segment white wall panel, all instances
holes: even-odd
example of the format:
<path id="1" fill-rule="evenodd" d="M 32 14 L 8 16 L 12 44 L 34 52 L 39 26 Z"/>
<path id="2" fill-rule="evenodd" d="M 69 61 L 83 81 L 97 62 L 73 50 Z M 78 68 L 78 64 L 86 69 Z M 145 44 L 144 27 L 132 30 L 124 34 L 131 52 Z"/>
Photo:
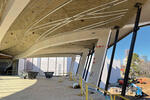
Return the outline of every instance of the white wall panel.
<path id="1" fill-rule="evenodd" d="M 21 75 L 21 74 L 24 70 L 25 65 L 24 67 L 25 60 L 23 59 L 19 59 L 18 67 L 19 65 L 18 70 L 18 74 Z"/>
<path id="2" fill-rule="evenodd" d="M 63 74 L 63 57 L 57 57 L 57 62 L 56 75 L 59 75 Z"/>
<path id="3" fill-rule="evenodd" d="M 41 59 L 41 69 L 43 72 L 47 72 L 48 68 L 48 58 L 46 57 L 42 58 Z"/>
<path id="4" fill-rule="evenodd" d="M 55 65 L 56 61 L 56 57 L 49 57 L 49 66 L 48 71 L 51 72 L 55 72 L 55 68 L 56 64 Z"/>
<path id="5" fill-rule="evenodd" d="M 63 60 L 63 65 L 64 63 L 63 68 L 63 74 L 66 75 L 67 73 L 67 57 L 64 57 Z"/>
<path id="6" fill-rule="evenodd" d="M 26 62 L 25 66 L 26 64 L 26 71 L 31 71 L 33 69 L 32 64 L 33 66 L 32 59 L 33 58 L 27 58 L 25 64 Z"/>
<path id="7" fill-rule="evenodd" d="M 39 70 L 38 66 L 37 65 L 37 58 L 33 58 L 32 61 L 33 61 L 33 65 L 32 66 L 34 71 L 38 72 Z"/>
<path id="8" fill-rule="evenodd" d="M 22 71 L 20 70 L 30 71 L 34 71 L 39 72 L 39 76 L 43 76 L 44 74 L 44 72 L 54 72 L 54 75 L 62 75 L 66 74 L 69 66 L 67 66 L 71 64 L 68 64 L 68 61 L 69 57 L 51 57 L 47 58 L 49 57 L 45 57 L 43 58 L 33 58 L 19 59 L 18 72 L 19 73 Z"/>

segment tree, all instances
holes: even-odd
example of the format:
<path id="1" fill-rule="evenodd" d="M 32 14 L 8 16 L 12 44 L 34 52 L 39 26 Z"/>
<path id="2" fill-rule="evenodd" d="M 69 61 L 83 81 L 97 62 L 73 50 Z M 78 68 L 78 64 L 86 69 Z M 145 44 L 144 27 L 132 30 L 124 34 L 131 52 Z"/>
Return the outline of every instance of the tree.
<path id="1" fill-rule="evenodd" d="M 150 71 L 149 73 L 150 67 L 150 62 L 145 62 L 144 60 L 140 59 L 139 55 L 137 53 L 133 53 L 131 65 L 130 69 L 130 73 L 129 74 L 130 78 L 134 78 L 136 76 L 141 76 L 150 77 Z M 124 58 L 125 63 L 125 67 L 127 63 L 127 55 L 125 59 Z"/>
<path id="2" fill-rule="evenodd" d="M 138 65 L 140 64 L 141 60 L 139 57 L 140 56 L 136 53 L 133 53 L 131 65 L 130 72 L 130 77 L 132 77 L 137 76 L 137 75 L 139 72 L 138 68 L 139 70 L 138 66 L 139 67 Z"/>
<path id="3" fill-rule="evenodd" d="M 148 62 L 142 61 L 138 66 L 138 71 L 139 73 L 138 74 L 139 76 L 150 77 L 150 71 L 149 73 L 150 69 L 150 62 Z"/>

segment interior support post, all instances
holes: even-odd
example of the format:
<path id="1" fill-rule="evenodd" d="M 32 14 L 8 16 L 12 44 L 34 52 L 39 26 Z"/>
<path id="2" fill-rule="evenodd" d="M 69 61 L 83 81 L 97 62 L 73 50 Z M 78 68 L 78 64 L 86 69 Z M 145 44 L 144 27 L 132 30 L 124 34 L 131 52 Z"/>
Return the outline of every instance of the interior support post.
<path id="1" fill-rule="evenodd" d="M 91 51 L 90 60 L 88 65 L 87 70 L 85 77 L 85 82 L 87 79 L 88 73 L 90 66 L 91 62 L 94 52 L 94 50 L 95 46 L 94 46 Z"/>
<path id="2" fill-rule="evenodd" d="M 131 42 L 130 49 L 127 62 L 125 74 L 124 79 L 124 85 L 123 83 L 121 95 L 124 96 L 125 96 L 126 91 L 126 87 L 128 83 L 128 80 L 130 69 L 132 58 L 133 53 L 134 49 L 135 42 L 136 40 L 137 32 L 139 28 L 138 24 L 139 25 L 140 16 L 142 8 L 141 3 L 137 3 L 135 6 L 137 9 L 137 13 L 134 27 L 133 32 L 132 38 Z"/>
<path id="3" fill-rule="evenodd" d="M 85 65 L 82 77 L 84 79 L 86 71 L 86 69 L 88 62 L 90 54 L 91 51 L 89 49 L 89 51 Z"/>
<path id="4" fill-rule="evenodd" d="M 97 86 L 100 87 L 101 79 L 102 78 L 102 73 L 103 73 L 104 65 L 105 65 L 106 55 L 107 55 L 107 50 L 106 50 L 106 53 L 104 57 L 103 65 L 102 66 L 100 74 L 98 84 Z M 112 35 L 112 31 L 109 38 L 108 46 L 110 42 L 111 36 Z M 107 48 L 108 49 L 108 48 Z"/>
<path id="5" fill-rule="evenodd" d="M 116 49 L 117 42 L 119 34 L 119 27 L 117 26 L 116 28 L 115 26 L 116 32 L 114 43 L 113 49 L 112 53 L 109 67 L 108 72 L 107 78 L 106 82 L 105 89 L 107 92 L 109 83 L 111 73 L 113 62 Z M 106 96 L 106 91 L 105 94 Z"/>

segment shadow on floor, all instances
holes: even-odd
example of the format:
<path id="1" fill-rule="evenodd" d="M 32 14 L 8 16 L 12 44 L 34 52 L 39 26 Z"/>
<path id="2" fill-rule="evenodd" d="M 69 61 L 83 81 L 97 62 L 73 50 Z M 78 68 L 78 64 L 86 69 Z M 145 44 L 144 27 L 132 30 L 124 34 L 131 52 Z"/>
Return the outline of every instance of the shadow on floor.
<path id="1" fill-rule="evenodd" d="M 72 89 L 67 87 L 71 85 L 72 84 L 68 81 L 65 81 L 60 83 L 58 82 L 58 78 L 53 77 L 52 79 L 47 79 L 43 78 L 37 79 L 37 82 L 33 85 L 21 91 L 17 92 L 16 93 L 0 99 L 1 100 L 82 100 L 82 98 L 76 94 L 79 94 L 80 90 L 78 90 Z"/>

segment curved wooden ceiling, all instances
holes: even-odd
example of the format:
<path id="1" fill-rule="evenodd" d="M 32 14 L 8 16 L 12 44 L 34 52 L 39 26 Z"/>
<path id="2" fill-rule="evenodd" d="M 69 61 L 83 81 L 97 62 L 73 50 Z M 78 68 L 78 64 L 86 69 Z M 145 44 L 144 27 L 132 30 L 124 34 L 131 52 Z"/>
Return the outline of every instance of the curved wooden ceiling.
<path id="1" fill-rule="evenodd" d="M 111 29 L 115 27 L 113 26 L 118 26 L 123 27 L 129 21 L 131 17 L 135 15 L 137 9 L 133 6 L 138 2 L 143 3 L 147 1 L 145 0 L 37 0 L 31 0 L 27 6 L 24 9 L 13 23 L 5 35 L 0 45 L 0 50 L 4 53 L 14 56 L 18 55 L 24 52 L 30 48 L 35 44 L 45 40 L 48 39 L 54 38 L 61 35 L 69 34 L 73 32 L 103 28 Z"/>

